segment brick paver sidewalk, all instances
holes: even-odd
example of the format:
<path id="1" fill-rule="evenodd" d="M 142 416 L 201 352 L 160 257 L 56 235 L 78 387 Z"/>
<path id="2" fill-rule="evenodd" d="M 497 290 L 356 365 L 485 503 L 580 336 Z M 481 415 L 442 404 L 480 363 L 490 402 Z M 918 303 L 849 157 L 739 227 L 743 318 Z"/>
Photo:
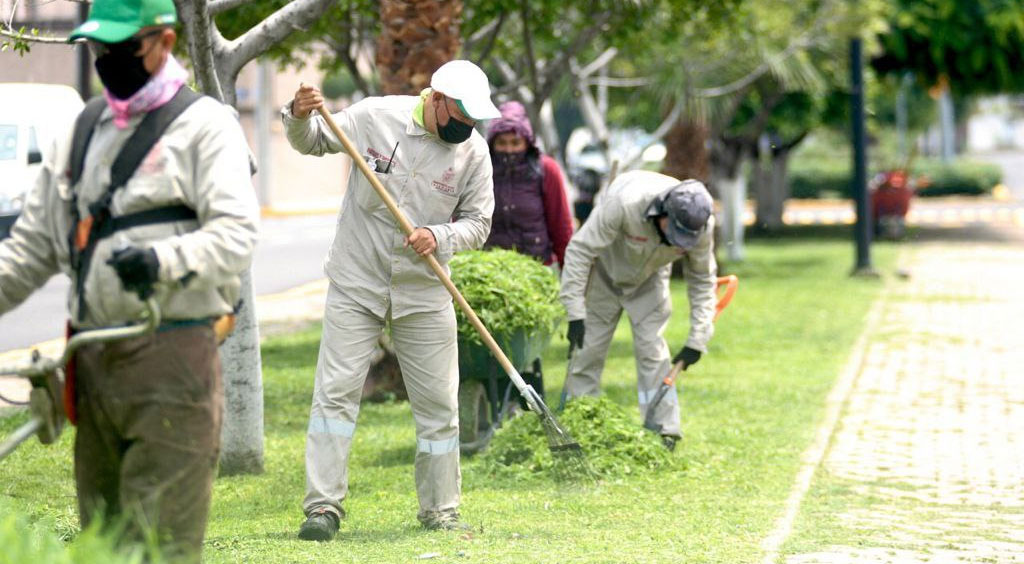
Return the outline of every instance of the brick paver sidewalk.
<path id="1" fill-rule="evenodd" d="M 906 264 L 913 275 L 907 282 L 891 284 L 865 354 L 822 466 L 829 478 L 849 485 L 857 501 L 835 516 L 849 534 L 838 536 L 850 545 L 821 547 L 817 552 L 788 556 L 786 564 L 831 563 L 1024 563 L 1024 245 L 1017 243 L 922 243 L 908 250 Z"/>

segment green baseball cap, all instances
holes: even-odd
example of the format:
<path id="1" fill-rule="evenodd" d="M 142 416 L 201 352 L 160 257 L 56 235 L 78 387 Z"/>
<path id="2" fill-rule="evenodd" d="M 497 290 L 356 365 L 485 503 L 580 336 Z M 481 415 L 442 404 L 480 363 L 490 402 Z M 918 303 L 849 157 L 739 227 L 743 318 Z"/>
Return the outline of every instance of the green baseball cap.
<path id="1" fill-rule="evenodd" d="M 84 38 L 106 43 L 116 43 L 127 40 L 141 29 L 150 26 L 173 25 L 177 23 L 176 9 L 173 0 L 93 0 L 88 19 L 74 30 L 69 37 L 69 42 Z"/>

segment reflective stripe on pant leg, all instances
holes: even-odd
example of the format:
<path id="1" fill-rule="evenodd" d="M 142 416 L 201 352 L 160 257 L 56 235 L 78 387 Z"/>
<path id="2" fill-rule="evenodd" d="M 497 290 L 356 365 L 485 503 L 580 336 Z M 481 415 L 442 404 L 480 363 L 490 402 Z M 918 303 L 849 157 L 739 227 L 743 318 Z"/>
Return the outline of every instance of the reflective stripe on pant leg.
<path id="1" fill-rule="evenodd" d="M 586 313 L 584 343 L 582 348 L 574 351 L 571 363 L 570 372 L 567 377 L 565 388 L 567 398 L 586 396 L 596 396 L 600 394 L 600 383 L 608 349 L 622 312 L 620 299 L 601 277 L 592 272 L 585 297 Z"/>
<path id="2" fill-rule="evenodd" d="M 328 507 L 340 513 L 342 502 L 347 494 L 347 464 L 352 438 L 354 434 L 363 384 L 379 337 L 383 327 L 383 321 L 342 295 L 333 285 L 329 286 L 306 442 L 306 495 L 302 505 L 307 514 L 318 508 Z"/>
<path id="3" fill-rule="evenodd" d="M 455 313 L 450 305 L 443 311 L 412 314 L 391 321 L 392 338 L 401 368 L 416 425 L 417 451 L 415 458 L 415 479 L 421 512 L 452 510 L 458 507 L 460 499 L 461 475 L 458 442 L 458 374 Z"/>
<path id="4" fill-rule="evenodd" d="M 663 336 L 672 312 L 671 299 L 669 291 L 669 269 L 662 269 L 641 285 L 636 292 L 623 301 L 631 323 L 635 359 L 637 370 L 638 405 L 642 416 L 646 416 L 648 405 L 653 399 L 662 381 L 671 368 L 671 353 Z M 661 426 L 661 434 L 680 436 L 678 395 L 675 386 L 666 393 L 656 408 L 654 422 Z"/>

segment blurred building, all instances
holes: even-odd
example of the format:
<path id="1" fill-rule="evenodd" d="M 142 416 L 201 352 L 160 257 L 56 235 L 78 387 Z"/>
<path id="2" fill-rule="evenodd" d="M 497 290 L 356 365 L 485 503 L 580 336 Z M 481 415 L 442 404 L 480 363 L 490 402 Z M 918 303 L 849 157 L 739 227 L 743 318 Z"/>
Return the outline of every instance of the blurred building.
<path id="1" fill-rule="evenodd" d="M 1024 150 L 1024 97 L 1006 95 L 980 99 L 977 104 L 977 109 L 968 121 L 967 148 L 968 152 L 992 152 L 1004 150 Z"/>

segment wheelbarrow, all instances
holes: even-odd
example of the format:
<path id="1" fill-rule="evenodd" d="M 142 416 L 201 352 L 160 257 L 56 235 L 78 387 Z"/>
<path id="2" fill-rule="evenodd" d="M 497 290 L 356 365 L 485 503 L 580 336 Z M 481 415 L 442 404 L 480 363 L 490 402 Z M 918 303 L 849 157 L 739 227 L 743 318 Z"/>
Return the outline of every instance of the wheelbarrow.
<path id="1" fill-rule="evenodd" d="M 463 454 L 477 453 L 488 445 L 495 431 L 513 412 L 517 404 L 526 409 L 525 402 L 499 363 L 484 345 L 469 341 L 460 337 L 458 343 L 458 360 L 460 376 L 459 393 L 460 449 Z M 531 335 L 524 330 L 519 330 L 509 334 L 493 336 L 527 384 L 531 385 L 544 400 L 543 374 L 540 357 L 549 344 L 553 330 L 537 332 Z"/>

